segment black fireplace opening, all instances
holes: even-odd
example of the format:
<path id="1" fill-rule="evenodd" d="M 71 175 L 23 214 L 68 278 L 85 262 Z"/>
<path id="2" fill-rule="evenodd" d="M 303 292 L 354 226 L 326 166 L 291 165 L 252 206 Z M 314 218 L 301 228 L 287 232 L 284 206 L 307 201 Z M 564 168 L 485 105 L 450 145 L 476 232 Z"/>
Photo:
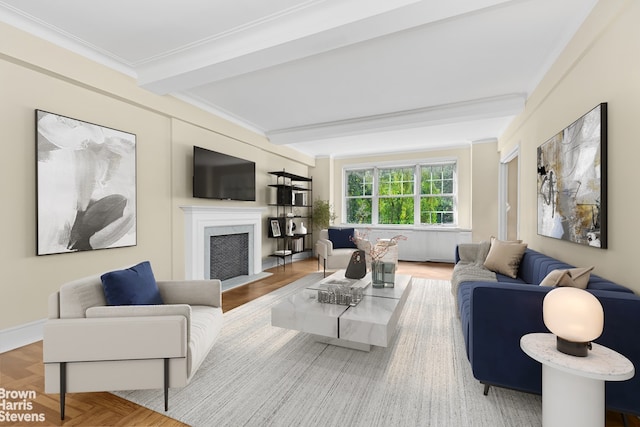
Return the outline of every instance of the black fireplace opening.
<path id="1" fill-rule="evenodd" d="M 249 274 L 249 233 L 236 233 L 234 234 L 216 235 L 210 237 L 210 278 L 214 279 L 225 280 L 232 278 Z"/>

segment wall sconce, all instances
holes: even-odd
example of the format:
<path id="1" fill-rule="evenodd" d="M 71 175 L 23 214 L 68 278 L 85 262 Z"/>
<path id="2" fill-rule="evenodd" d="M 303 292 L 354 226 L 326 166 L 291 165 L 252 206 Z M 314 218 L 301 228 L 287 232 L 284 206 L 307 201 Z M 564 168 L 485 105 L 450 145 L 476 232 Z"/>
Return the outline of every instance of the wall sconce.
<path id="1" fill-rule="evenodd" d="M 587 291 L 578 288 L 568 287 L 560 287 L 552 290 L 546 295 L 543 301 L 543 321 L 548 329 L 557 336 L 557 348 L 560 352 L 574 356 L 585 357 L 591 348 L 591 342 L 601 335 L 604 322 L 604 314 L 602 306 L 596 297 Z"/>

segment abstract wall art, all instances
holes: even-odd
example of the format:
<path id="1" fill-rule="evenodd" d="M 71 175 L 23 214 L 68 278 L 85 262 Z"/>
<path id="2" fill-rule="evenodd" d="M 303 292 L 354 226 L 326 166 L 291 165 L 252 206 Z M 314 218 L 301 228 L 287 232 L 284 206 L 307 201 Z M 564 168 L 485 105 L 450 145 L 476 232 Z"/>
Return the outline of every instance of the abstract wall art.
<path id="1" fill-rule="evenodd" d="M 601 103 L 537 148 L 537 202 L 538 234 L 594 247 L 607 248 L 607 103 Z"/>
<path id="2" fill-rule="evenodd" d="M 136 224 L 136 135 L 40 110 L 36 110 L 37 198 L 37 255 L 43 255 L 131 246 L 137 245 Z"/>

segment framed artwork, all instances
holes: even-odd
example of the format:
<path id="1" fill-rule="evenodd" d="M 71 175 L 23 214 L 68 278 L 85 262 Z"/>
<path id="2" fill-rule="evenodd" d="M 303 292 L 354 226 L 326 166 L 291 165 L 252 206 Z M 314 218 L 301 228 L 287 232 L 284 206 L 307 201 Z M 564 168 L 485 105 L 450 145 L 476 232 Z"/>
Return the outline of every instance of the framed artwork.
<path id="1" fill-rule="evenodd" d="M 607 103 L 601 103 L 537 148 L 537 200 L 538 234 L 579 244 L 601 248 L 607 248 Z"/>
<path id="2" fill-rule="evenodd" d="M 280 224 L 278 219 L 271 219 L 270 221 L 272 238 L 273 237 L 280 237 L 281 235 Z"/>
<path id="3" fill-rule="evenodd" d="M 36 110 L 37 200 L 37 255 L 42 255 L 131 246 L 137 245 L 136 223 L 136 135 L 40 110 Z"/>

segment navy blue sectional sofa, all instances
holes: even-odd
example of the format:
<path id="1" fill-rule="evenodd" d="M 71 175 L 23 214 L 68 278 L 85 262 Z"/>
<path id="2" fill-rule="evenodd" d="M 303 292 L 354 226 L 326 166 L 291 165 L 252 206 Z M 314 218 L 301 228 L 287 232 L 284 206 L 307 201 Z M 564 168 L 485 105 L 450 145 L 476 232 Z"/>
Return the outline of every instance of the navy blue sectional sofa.
<path id="1" fill-rule="evenodd" d="M 488 384 L 541 394 L 541 364 L 525 354 L 520 347 L 520 338 L 526 334 L 536 332 L 549 332 L 543 321 L 542 308 L 543 298 L 553 287 L 538 286 L 548 273 L 555 269 L 574 268 L 570 265 L 530 249 L 526 249 L 516 279 L 497 274 L 498 282 L 468 281 L 459 283 L 457 290 L 457 303 L 467 354 L 475 378 L 485 385 L 486 394 Z M 640 368 L 640 335 L 636 332 L 640 326 L 640 298 L 627 288 L 592 274 L 587 289 L 598 298 L 604 309 L 604 332 L 595 342 L 615 350 L 632 360 L 637 372 Z M 631 379 L 624 382 L 606 382 L 606 408 L 619 412 L 640 415 L 640 372 Z M 458 250 L 455 262 L 459 261 Z"/>

